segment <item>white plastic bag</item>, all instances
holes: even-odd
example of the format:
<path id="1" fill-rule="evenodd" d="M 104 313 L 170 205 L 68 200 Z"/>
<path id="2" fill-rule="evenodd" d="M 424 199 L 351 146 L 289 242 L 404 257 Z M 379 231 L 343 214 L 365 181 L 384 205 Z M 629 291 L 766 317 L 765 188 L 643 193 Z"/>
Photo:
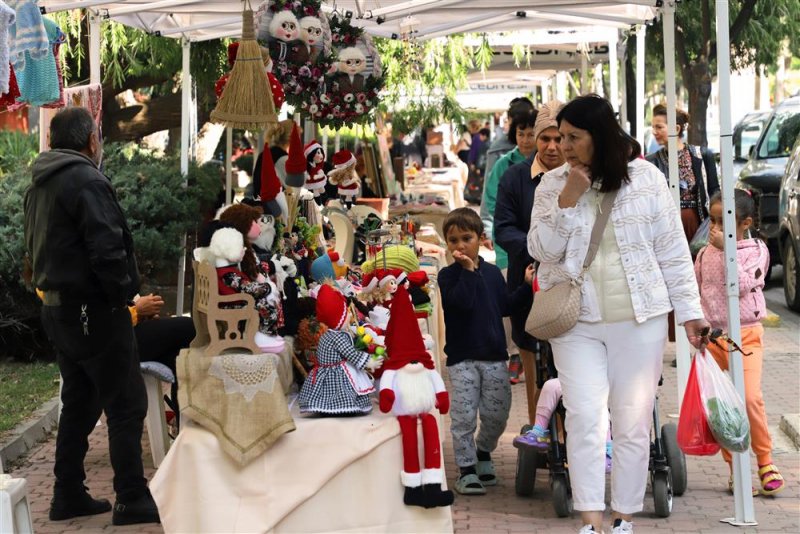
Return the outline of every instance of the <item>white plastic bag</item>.
<path id="1" fill-rule="evenodd" d="M 720 445 L 731 452 L 746 452 L 750 445 L 750 427 L 744 403 L 736 390 L 728 373 L 722 370 L 709 352 L 704 351 L 695 355 L 701 396 L 710 429 L 715 438 Z"/>

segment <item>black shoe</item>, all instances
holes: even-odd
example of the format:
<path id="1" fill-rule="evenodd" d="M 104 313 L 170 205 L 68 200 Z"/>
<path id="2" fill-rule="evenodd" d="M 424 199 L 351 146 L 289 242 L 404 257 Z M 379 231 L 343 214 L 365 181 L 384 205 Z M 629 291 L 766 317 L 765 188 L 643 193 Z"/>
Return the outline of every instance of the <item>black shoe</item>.
<path id="1" fill-rule="evenodd" d="M 671 367 L 673 368 L 677 368 L 677 359 L 673 359 L 671 363 Z"/>
<path id="2" fill-rule="evenodd" d="M 404 504 L 411 506 L 418 506 L 427 508 L 424 495 L 422 486 L 418 486 L 416 487 L 405 487 L 404 496 Z"/>
<path id="3" fill-rule="evenodd" d="M 160 523 L 159 513 L 156 505 L 148 489 L 146 494 L 137 499 L 127 503 L 115 502 L 112 520 L 112 524 L 117 526 L 146 523 Z"/>
<path id="4" fill-rule="evenodd" d="M 106 499 L 96 499 L 92 498 L 84 487 L 83 491 L 68 495 L 61 492 L 57 492 L 52 499 L 49 512 L 49 519 L 52 521 L 61 521 L 76 517 L 94 515 L 104 513 L 111 510 L 111 503 Z"/>
<path id="5" fill-rule="evenodd" d="M 454 501 L 454 495 L 452 491 L 448 490 L 442 490 L 441 485 L 442 484 L 434 483 L 423 485 L 423 490 L 427 504 L 426 508 L 435 507 L 443 507 L 452 505 Z"/>

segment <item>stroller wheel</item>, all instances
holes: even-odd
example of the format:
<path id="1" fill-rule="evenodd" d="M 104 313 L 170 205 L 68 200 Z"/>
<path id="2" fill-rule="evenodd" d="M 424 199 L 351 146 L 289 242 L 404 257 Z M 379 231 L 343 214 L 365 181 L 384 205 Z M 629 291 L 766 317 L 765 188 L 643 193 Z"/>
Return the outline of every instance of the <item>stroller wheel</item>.
<path id="1" fill-rule="evenodd" d="M 570 489 L 568 479 L 565 473 L 552 474 L 551 484 L 552 498 L 554 510 L 557 516 L 561 518 L 568 517 L 572 514 L 573 509 Z"/>
<path id="2" fill-rule="evenodd" d="M 672 492 L 675 496 L 679 496 L 683 495 L 687 487 L 687 472 L 685 455 L 680 449 L 677 443 L 677 426 L 673 423 L 668 423 L 662 426 L 661 433 L 661 439 L 662 445 L 667 462 L 670 468 Z"/>
<path id="3" fill-rule="evenodd" d="M 673 500 L 673 493 L 671 485 L 671 478 L 669 472 L 665 471 L 656 471 L 652 477 L 652 485 L 655 510 L 655 516 L 665 518 L 671 515 Z"/>
<path id="4" fill-rule="evenodd" d="M 530 496 L 534 491 L 537 462 L 537 453 L 527 448 L 521 448 L 517 450 L 517 460 L 515 478 L 515 491 L 518 496 Z"/>

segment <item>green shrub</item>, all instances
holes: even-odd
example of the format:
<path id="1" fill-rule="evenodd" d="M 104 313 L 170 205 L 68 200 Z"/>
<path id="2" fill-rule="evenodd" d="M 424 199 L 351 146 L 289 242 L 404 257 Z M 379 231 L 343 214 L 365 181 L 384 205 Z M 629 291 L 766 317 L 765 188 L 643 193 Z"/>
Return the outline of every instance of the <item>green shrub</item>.
<path id="1" fill-rule="evenodd" d="M 111 179 L 133 235 L 140 272 L 145 279 L 161 271 L 174 272 L 181 252 L 181 237 L 197 228 L 208 211 L 213 208 L 222 186 L 219 166 L 213 163 L 202 166 L 191 164 L 186 178 L 181 175 L 179 159 L 175 157 L 157 157 L 151 152 L 130 144 L 110 144 L 105 147 L 105 172 Z M 188 184 L 184 189 L 184 180 Z"/>
<path id="2" fill-rule="evenodd" d="M 133 235 L 138 264 L 144 282 L 159 271 L 169 271 L 169 280 L 175 280 L 178 259 L 181 252 L 181 237 L 187 233 L 193 233 L 214 206 L 222 187 L 219 166 L 212 164 L 204 166 L 191 165 L 186 179 L 180 174 L 179 158 L 161 158 L 132 144 L 122 145 L 108 144 L 105 148 L 105 172 L 111 179 Z M 0 351 L 0 355 L 30 358 L 37 350 L 24 340 L 41 338 L 35 318 L 38 314 L 38 303 L 34 294 L 26 288 L 22 279 L 25 250 L 24 235 L 23 202 L 25 191 L 31 180 L 30 169 L 25 165 L 20 165 L 0 177 L 0 296 L 0 339 L 6 350 Z M 188 184 L 184 189 L 184 179 Z"/>
<path id="3" fill-rule="evenodd" d="M 19 131 L 4 130 L 0 130 L 0 177 L 21 167 L 26 167 L 31 163 L 38 153 L 39 143 L 38 135 L 27 134 Z"/>

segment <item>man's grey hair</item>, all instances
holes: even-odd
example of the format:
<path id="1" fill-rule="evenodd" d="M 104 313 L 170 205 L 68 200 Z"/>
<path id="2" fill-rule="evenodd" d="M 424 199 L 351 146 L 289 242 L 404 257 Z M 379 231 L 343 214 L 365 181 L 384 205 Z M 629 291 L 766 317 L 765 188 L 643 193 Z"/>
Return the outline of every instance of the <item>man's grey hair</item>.
<path id="1" fill-rule="evenodd" d="M 50 124 L 50 145 L 52 149 L 68 149 L 78 151 L 83 150 L 89 146 L 90 137 L 96 127 L 94 119 L 88 110 L 83 107 L 67 107 L 56 114 L 53 118 Z"/>

